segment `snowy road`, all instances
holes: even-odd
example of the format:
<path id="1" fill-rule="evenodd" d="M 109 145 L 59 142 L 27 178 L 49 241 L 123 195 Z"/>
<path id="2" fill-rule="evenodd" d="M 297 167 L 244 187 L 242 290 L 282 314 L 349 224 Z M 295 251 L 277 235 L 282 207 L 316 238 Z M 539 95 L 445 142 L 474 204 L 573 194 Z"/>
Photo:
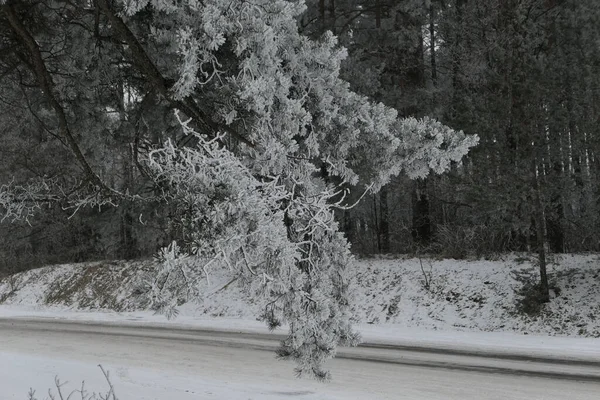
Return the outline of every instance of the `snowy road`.
<path id="1" fill-rule="evenodd" d="M 101 388 L 102 380 L 96 365 L 101 364 L 110 369 L 121 400 L 167 400 L 208 399 L 247 400 L 292 398 L 306 400 L 374 399 L 413 399 L 417 400 L 446 399 L 486 399 L 571 400 L 600 399 L 600 365 L 592 363 L 548 363 L 540 361 L 502 359 L 404 349 L 365 347 L 342 350 L 339 358 L 329 363 L 334 379 L 327 384 L 295 379 L 293 372 L 293 364 L 274 360 L 272 349 L 277 346 L 277 341 L 265 335 L 224 333 L 195 330 L 176 330 L 142 327 L 5 319 L 0 321 L 0 388 L 3 399 L 24 399 L 29 386 L 34 386 L 41 392 L 51 386 L 55 375 L 72 382 L 84 380 L 94 387 Z"/>

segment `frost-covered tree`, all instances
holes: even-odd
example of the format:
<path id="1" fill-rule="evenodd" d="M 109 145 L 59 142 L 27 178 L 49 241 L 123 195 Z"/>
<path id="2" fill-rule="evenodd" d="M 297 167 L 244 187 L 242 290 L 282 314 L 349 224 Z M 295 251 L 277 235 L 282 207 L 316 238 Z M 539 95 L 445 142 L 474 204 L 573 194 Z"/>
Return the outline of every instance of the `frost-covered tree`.
<path id="1" fill-rule="evenodd" d="M 200 278 L 210 279 L 210 270 L 228 267 L 250 291 L 267 298 L 264 316 L 272 328 L 286 322 L 290 329 L 278 355 L 296 360 L 298 373 L 324 378 L 323 361 L 335 355 L 337 345 L 358 343 L 350 323 L 351 287 L 345 269 L 352 259 L 347 241 L 340 232 L 332 211 L 345 207 L 343 185 L 353 185 L 375 192 L 400 172 L 416 178 L 445 171 L 452 161 L 459 161 L 478 138 L 454 131 L 431 119 L 399 118 L 396 111 L 350 90 L 348 83 L 340 79 L 340 63 L 347 54 L 330 32 L 315 41 L 299 34 L 296 19 L 304 10 L 304 1 L 260 0 L 233 2 L 228 0 L 172 1 L 99 0 L 80 4 L 58 1 L 29 4 L 6 2 L 1 6 L 0 33 L 20 72 L 26 74 L 35 85 L 49 128 L 61 136 L 74 155 L 85 183 L 67 192 L 56 185 L 41 186 L 44 193 L 36 193 L 34 184 L 14 192 L 7 185 L 0 196 L 2 209 L 29 215 L 36 208 L 15 206 L 21 199 L 35 205 L 37 197 L 59 194 L 71 207 L 127 202 L 155 203 L 169 212 L 168 218 L 180 233 L 179 240 L 160 252 L 161 269 L 145 283 L 153 307 L 171 314 L 178 300 L 192 300 Z M 96 133 L 95 120 L 85 116 L 92 115 L 136 136 L 129 144 L 138 173 L 151 191 L 134 193 L 110 183 L 98 170 L 111 161 L 109 150 L 102 157 L 81 150 L 86 141 L 98 143 L 86 130 Z M 55 21 L 61 34 L 62 47 L 54 53 L 56 41 L 39 21 Z M 162 125 L 145 124 L 143 136 L 131 121 L 155 118 L 162 114 Z M 95 113 L 80 111 L 82 104 L 89 104 Z M 116 104 L 108 93 L 121 94 Z M 20 86 L 13 72 L 13 88 Z"/>

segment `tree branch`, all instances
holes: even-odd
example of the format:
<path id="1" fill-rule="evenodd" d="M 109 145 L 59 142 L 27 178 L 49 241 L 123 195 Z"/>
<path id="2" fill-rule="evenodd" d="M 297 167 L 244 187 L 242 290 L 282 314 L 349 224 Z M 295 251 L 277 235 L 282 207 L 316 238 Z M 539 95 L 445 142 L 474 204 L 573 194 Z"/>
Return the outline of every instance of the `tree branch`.
<path id="1" fill-rule="evenodd" d="M 48 69 L 47 69 L 38 44 L 19 18 L 14 8 L 11 4 L 4 4 L 0 8 L 6 16 L 11 28 L 16 35 L 18 39 L 26 48 L 31 58 L 31 63 L 30 67 L 35 75 L 39 85 L 48 101 L 56 114 L 58 121 L 60 134 L 64 137 L 77 160 L 92 183 L 104 189 L 108 189 L 91 167 L 87 161 L 69 127 L 65 111 L 57 99 L 54 90 L 54 83 Z"/>
<path id="2" fill-rule="evenodd" d="M 111 23 L 111 26 L 127 45 L 133 58 L 133 62 L 142 73 L 146 75 L 151 84 L 169 103 L 172 107 L 180 110 L 193 119 L 196 124 L 200 125 L 200 130 L 210 132 L 210 136 L 215 137 L 219 131 L 225 131 L 243 143 L 251 147 L 255 147 L 255 144 L 241 135 L 230 127 L 215 123 L 211 118 L 196 105 L 190 95 L 182 100 L 175 100 L 170 92 L 166 80 L 150 58 L 143 47 L 134 34 L 127 25 L 111 8 L 107 0 L 97 0 L 97 5 L 107 17 Z"/>

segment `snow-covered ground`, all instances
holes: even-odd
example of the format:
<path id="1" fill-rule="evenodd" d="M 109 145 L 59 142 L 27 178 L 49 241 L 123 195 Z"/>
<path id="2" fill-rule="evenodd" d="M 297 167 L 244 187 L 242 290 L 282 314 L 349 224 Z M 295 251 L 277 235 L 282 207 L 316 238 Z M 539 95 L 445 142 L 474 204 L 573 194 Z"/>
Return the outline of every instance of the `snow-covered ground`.
<path id="1" fill-rule="evenodd" d="M 595 400 L 600 390 L 600 382 L 558 379 L 518 373 L 507 374 L 497 373 L 497 368 L 516 368 L 520 371 L 552 372 L 600 375 L 600 368 L 592 366 L 540 363 L 414 352 L 363 348 L 342 350 L 342 356 L 328 363 L 334 377 L 332 382 L 324 384 L 310 380 L 295 380 L 291 362 L 275 361 L 273 352 L 239 347 L 231 347 L 219 339 L 219 333 L 210 333 L 205 342 L 190 332 L 169 330 L 159 333 L 147 329 L 64 324 L 50 321 L 43 323 L 13 320 L 1 324 L 0 358 L 2 369 L 0 384 L 3 399 L 22 399 L 27 388 L 32 386 L 45 395 L 44 389 L 53 386 L 55 374 L 70 382 L 63 390 L 78 388 L 85 379 L 87 391 L 100 391 L 108 389 L 97 364 L 101 364 L 111 372 L 111 379 L 121 400 L 178 400 L 241 399 L 246 400 L 295 398 L 309 400 L 351 400 L 358 399 L 381 400 L 427 400 L 442 399 L 469 400 L 482 399 L 513 400 L 522 399 L 559 400 L 568 397 L 573 400 Z M 364 354 L 379 354 L 397 362 L 360 361 L 343 356 L 349 351 Z M 475 366 L 482 362 L 494 368 L 495 373 L 455 367 L 456 363 Z M 445 368 L 428 366 L 433 361 Z M 461 340 L 456 332 L 453 338 Z"/>
<path id="2" fill-rule="evenodd" d="M 369 259 L 357 261 L 352 267 L 356 290 L 354 311 L 357 325 L 365 341 L 489 353 L 590 361 L 600 360 L 600 289 L 600 257 L 596 255 L 567 255 L 556 258 L 549 268 L 552 285 L 561 289 L 537 316 L 529 316 L 518 312 L 515 306 L 523 277 L 537 278 L 536 267 L 523 255 L 506 255 L 498 261 L 482 261 L 415 259 Z M 70 265 L 42 268 L 0 280 L 0 318 L 47 318 L 110 323 L 189 327 L 255 332 L 267 332 L 263 322 L 256 319 L 264 305 L 261 301 L 248 296 L 224 273 L 212 271 L 198 303 L 183 304 L 178 319 L 170 321 L 147 310 L 137 290 L 141 272 L 152 267 L 149 263 L 100 262 L 81 265 Z M 162 371 L 138 369 L 127 372 L 136 384 L 119 379 L 122 399 L 202 399 L 206 398 L 249 399 L 284 398 L 285 388 L 245 387 L 197 376 L 177 375 L 157 386 Z M 32 384 L 39 389 L 51 387 L 56 374 L 72 382 L 86 381 L 90 389 L 98 390 L 103 387 L 103 378 L 95 363 L 58 357 L 0 351 L 1 366 L 11 365 L 10 369 L 2 372 L 0 380 L 25 390 Z M 312 393 L 300 396 L 307 399 L 331 399 L 339 397 L 319 397 Z M 180 398 L 171 396 L 177 388 L 189 388 Z M 122 366 L 116 362 L 109 366 L 116 374 Z M 141 396 L 146 389 L 148 397 Z"/>
<path id="3" fill-rule="evenodd" d="M 100 369 L 94 363 L 58 358 L 54 356 L 40 356 L 9 352 L 1 352 L 0 357 L 3 365 L 10 365 L 0 379 L 2 383 L 3 399 L 26 399 L 27 391 L 32 388 L 35 392 L 35 398 L 39 400 L 49 398 L 50 393 L 57 395 L 55 380 L 58 374 L 58 379 L 63 383 L 62 390 L 65 397 L 75 391 L 81 389 L 82 381 L 89 396 L 94 393 L 105 395 L 110 389 Z M 129 368 L 116 363 L 111 365 L 106 365 L 118 399 L 134 400 L 151 399 L 179 400 L 208 399 L 247 400 L 251 398 L 275 400 L 280 399 L 277 395 L 266 393 L 258 388 L 239 385 L 230 382 L 207 379 L 197 376 L 182 374 L 174 374 L 163 370 L 144 368 Z M 79 393 L 74 393 L 73 399 L 80 399 Z"/>
<path id="4" fill-rule="evenodd" d="M 538 315 L 530 316 L 518 312 L 516 307 L 517 291 L 522 285 L 522 279 L 537 279 L 537 270 L 528 257 L 518 255 L 507 255 L 496 261 L 437 260 L 433 259 L 372 259 L 358 260 L 351 268 L 356 290 L 354 309 L 357 323 L 390 328 L 421 328 L 429 330 L 476 332 L 515 332 L 527 334 L 600 337 L 600 257 L 596 255 L 572 255 L 556 256 L 549 268 L 550 281 L 561 291 Z M 66 265 L 38 269 L 0 280 L 0 304 L 40 309 L 140 311 L 146 308 L 137 291 L 141 272 L 151 268 L 150 263 L 99 262 L 81 265 Z M 214 270 L 204 285 L 199 303 L 184 304 L 180 309 L 181 317 L 210 319 L 225 318 L 256 319 L 263 309 L 265 303 L 242 292 L 224 271 Z"/>
<path id="5" fill-rule="evenodd" d="M 279 385 L 272 383 L 265 385 L 258 382 L 253 384 L 248 382 L 236 383 L 233 376 L 231 380 L 204 377 L 200 374 L 187 374 L 180 371 L 173 372 L 165 369 L 133 367 L 116 363 L 102 365 L 108 372 L 118 400 L 249 400 L 253 399 L 276 400 L 293 396 L 308 400 L 341 400 L 345 398 L 331 394 L 322 394 L 301 390 L 289 390 L 284 381 Z M 68 359 L 62 359 L 55 356 L 41 356 L 1 351 L 0 356 L 3 365 L 10 365 L 10 369 L 4 371 L 0 380 L 2 384 L 3 399 L 26 399 L 27 391 L 33 388 L 36 400 L 46 400 L 50 393 L 57 394 L 55 380 L 57 372 L 60 381 L 64 383 L 62 390 L 65 398 L 74 391 L 81 389 L 82 381 L 87 392 L 90 396 L 94 393 L 105 395 L 110 389 L 100 369 L 94 363 Z M 77 392 L 70 399 L 82 399 Z"/>

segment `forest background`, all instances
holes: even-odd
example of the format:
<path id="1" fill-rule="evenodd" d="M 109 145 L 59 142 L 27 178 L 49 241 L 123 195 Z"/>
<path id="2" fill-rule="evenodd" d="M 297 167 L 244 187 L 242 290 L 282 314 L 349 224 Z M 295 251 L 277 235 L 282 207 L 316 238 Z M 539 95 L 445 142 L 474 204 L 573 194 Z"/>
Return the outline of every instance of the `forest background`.
<path id="1" fill-rule="evenodd" d="M 306 11 L 297 19 L 302 34 L 317 39 L 327 31 L 333 32 L 348 50 L 348 59 L 343 62 L 341 76 L 357 91 L 398 110 L 402 116 L 433 116 L 452 128 L 479 135 L 481 141 L 460 164 L 454 164 L 450 173 L 414 180 L 397 176 L 377 194 L 369 194 L 355 207 L 337 214 L 355 254 L 366 255 L 385 253 L 433 253 L 447 257 L 490 256 L 503 252 L 537 250 L 541 240 L 552 253 L 600 251 L 599 177 L 600 111 L 600 10 L 594 0 L 438 0 L 308 0 Z M 31 220 L 0 224 L 0 272 L 6 274 L 47 264 L 100 259 L 129 259 L 149 256 L 183 235 L 170 218 L 170 209 L 132 203 L 118 207 L 81 208 L 77 213 L 54 204 Z M 15 108 L 3 106 L 0 181 L 7 183 L 26 176 L 42 176 L 70 168 L 68 149 L 48 134 L 41 118 L 33 125 L 30 118 L 14 118 Z M 141 193 L 146 185 L 141 171 L 136 166 L 136 146 L 148 146 L 121 126 L 104 126 L 109 135 L 85 135 L 85 147 L 90 154 L 97 148 L 108 149 L 116 157 L 97 161 L 107 182 L 129 193 Z M 145 116 L 144 124 L 168 131 L 173 129 L 162 115 Z M 33 134 L 23 135 L 20 128 L 36 126 Z M 4 57 L 3 70 L 8 72 L 13 65 Z M 359 198 L 363 190 L 352 190 L 351 200 Z M 123 105 L 127 93 L 115 91 Z M 2 103 L 9 104 L 12 100 L 2 93 Z M 161 141 L 160 137 L 144 137 L 149 142 Z"/>

